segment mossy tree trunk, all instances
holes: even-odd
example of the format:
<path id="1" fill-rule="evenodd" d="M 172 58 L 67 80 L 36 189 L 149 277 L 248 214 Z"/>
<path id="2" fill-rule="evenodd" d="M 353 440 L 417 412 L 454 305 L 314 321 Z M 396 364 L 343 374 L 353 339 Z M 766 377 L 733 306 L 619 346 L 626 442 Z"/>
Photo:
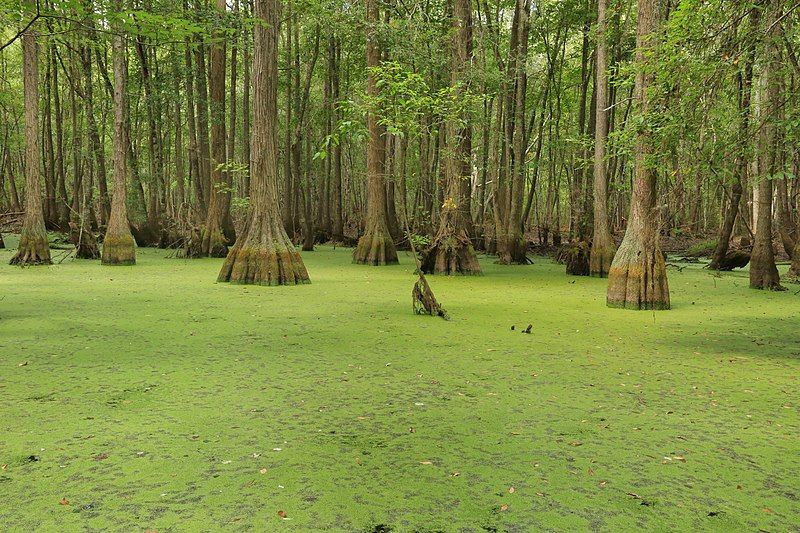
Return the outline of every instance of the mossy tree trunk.
<path id="1" fill-rule="evenodd" d="M 103 243 L 101 261 L 104 265 L 135 265 L 135 242 L 131 233 L 126 204 L 126 155 L 128 143 L 126 137 L 126 108 L 125 52 L 125 47 L 122 34 L 122 29 L 118 27 L 112 37 L 112 55 L 114 79 L 114 119 L 113 152 L 114 185 L 109 222 Z M 121 0 L 115 0 L 115 8 L 119 13 L 122 9 Z"/>
<path id="2" fill-rule="evenodd" d="M 608 0 L 598 0 L 597 38 L 596 53 L 596 91 L 594 163 L 593 168 L 593 196 L 594 200 L 593 225 L 593 236 L 589 259 L 589 272 L 592 277 L 607 277 L 616 251 L 616 247 L 611 233 L 608 212 L 608 196 L 606 154 L 606 141 L 608 130 L 608 47 L 606 39 L 607 24 L 606 15 Z"/>
<path id="3" fill-rule="evenodd" d="M 778 129 L 776 113 L 782 102 L 780 91 L 780 39 L 778 22 L 779 8 L 777 0 L 764 0 L 759 4 L 764 8 L 763 45 L 763 64 L 760 81 L 759 101 L 759 110 L 763 115 L 760 119 L 762 123 L 758 136 L 759 154 L 758 204 L 756 230 L 750 264 L 750 287 L 758 289 L 781 290 L 780 278 L 775 262 L 772 238 L 772 222 L 773 184 L 770 178 L 778 169 L 779 162 Z"/>
<path id="4" fill-rule="evenodd" d="M 38 67 L 38 55 L 36 34 L 34 28 L 30 27 L 24 33 L 22 37 L 25 132 L 25 175 L 26 183 L 25 206 L 25 215 L 21 232 L 18 251 L 11 259 L 10 264 L 23 265 L 51 264 L 50 252 L 45 224 L 43 206 L 41 195 L 38 111 L 39 102 Z"/>
<path id="5" fill-rule="evenodd" d="M 616 253 L 610 268 L 606 303 L 611 307 L 634 309 L 670 309 L 669 291 L 664 258 L 658 244 L 659 218 L 656 206 L 656 174 L 652 166 L 653 145 L 652 134 L 647 124 L 651 105 L 648 90 L 654 78 L 654 74 L 650 59 L 658 23 L 658 0 L 640 0 L 638 6 L 636 61 L 639 67 L 636 78 L 635 92 L 640 114 L 645 119 L 637 134 L 635 150 L 635 166 L 630 218 L 623 241 Z"/>
<path id="6" fill-rule="evenodd" d="M 385 140 L 381 137 L 383 128 L 379 125 L 376 109 L 367 112 L 367 123 L 369 134 L 367 154 L 367 210 L 365 232 L 361 237 L 352 257 L 354 263 L 373 265 L 398 264 L 396 248 L 389 231 L 386 219 L 386 199 L 384 169 Z M 367 64 L 368 70 L 380 65 L 381 53 L 377 33 L 377 27 L 379 19 L 377 0 L 366 0 Z M 379 95 L 374 76 L 370 70 L 368 74 L 367 93 L 372 99 Z"/>
<path id="7" fill-rule="evenodd" d="M 227 177 L 230 173 L 223 167 L 227 162 L 226 152 L 225 89 L 226 46 L 218 33 L 210 49 L 210 69 L 209 86 L 211 137 L 210 199 L 207 212 L 201 247 L 202 255 L 214 257 L 226 257 L 228 250 L 228 244 L 223 232 L 224 220 L 229 211 L 230 197 L 230 183 Z M 224 14 L 225 8 L 225 0 L 216 0 L 216 9 Z"/>
<path id="8" fill-rule="evenodd" d="M 289 285 L 309 282 L 309 277 L 301 257 L 292 244 L 283 226 L 278 193 L 277 93 L 278 65 L 277 57 L 279 18 L 280 12 L 278 0 L 254 0 L 254 15 L 260 22 L 254 26 L 253 64 L 252 68 L 253 112 L 251 162 L 251 211 L 242 233 L 229 251 L 218 277 L 218 281 L 262 285 Z"/>
<path id="9" fill-rule="evenodd" d="M 449 145 L 445 158 L 445 172 L 447 183 L 445 198 L 440 217 L 439 227 L 431 247 L 422 261 L 422 270 L 429 274 L 481 274 L 481 269 L 468 230 L 468 223 L 470 219 L 469 198 L 469 187 L 472 167 L 471 160 L 471 126 L 463 121 L 465 117 L 452 117 L 448 122 L 446 140 Z M 451 54 L 451 84 L 457 95 L 465 92 L 466 70 L 470 65 L 472 54 L 472 11 L 471 0 L 455 0 L 452 15 L 453 34 Z"/>

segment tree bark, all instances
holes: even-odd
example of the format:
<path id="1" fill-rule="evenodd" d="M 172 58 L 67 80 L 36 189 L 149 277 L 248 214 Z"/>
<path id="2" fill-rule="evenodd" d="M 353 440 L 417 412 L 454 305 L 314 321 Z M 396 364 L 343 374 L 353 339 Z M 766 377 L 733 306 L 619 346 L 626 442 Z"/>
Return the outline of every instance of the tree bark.
<path id="1" fill-rule="evenodd" d="M 598 0 L 597 38 L 596 53 L 596 115 L 593 175 L 593 195 L 594 199 L 593 226 L 593 238 L 590 250 L 589 266 L 590 276 L 607 277 L 617 249 L 611 233 L 608 209 L 608 186 L 605 144 L 609 128 L 608 115 L 608 47 L 606 37 L 607 28 L 606 15 L 608 0 Z"/>
<path id="2" fill-rule="evenodd" d="M 472 170 L 471 151 L 471 125 L 466 120 L 466 114 L 450 118 L 446 124 L 448 148 L 445 161 L 446 193 L 440 216 L 438 231 L 430 248 L 426 253 L 421 263 L 422 271 L 429 274 L 457 274 L 476 275 L 482 272 L 468 230 L 468 222 L 470 215 L 470 182 Z M 451 89 L 455 91 L 456 98 L 468 91 L 464 85 L 467 81 L 466 74 L 472 60 L 472 9 L 471 0 L 454 0 L 452 17 L 453 37 L 451 44 Z"/>
<path id="3" fill-rule="evenodd" d="M 226 151 L 225 94 L 226 49 L 220 35 L 216 34 L 210 52 L 210 78 L 209 83 L 211 135 L 211 182 L 208 208 L 202 238 L 201 251 L 202 255 L 214 257 L 226 257 L 228 252 L 228 243 L 223 233 L 224 219 L 230 204 L 230 184 L 226 178 L 229 174 L 225 167 L 227 162 Z M 224 14 L 225 0 L 216 0 L 216 9 Z"/>
<path id="4" fill-rule="evenodd" d="M 771 178 L 778 169 L 779 155 L 778 138 L 777 111 L 781 104 L 780 83 L 780 60 L 778 44 L 778 28 L 779 4 L 778 0 L 762 0 L 761 4 L 765 10 L 764 24 L 763 65 L 760 82 L 762 87 L 759 93 L 761 101 L 759 107 L 762 125 L 758 136 L 759 154 L 758 206 L 756 224 L 756 230 L 750 264 L 750 287 L 757 289 L 781 290 L 780 277 L 775 262 L 772 238 L 772 222 L 773 184 Z"/>
<path id="5" fill-rule="evenodd" d="M 242 234 L 230 250 L 219 274 L 218 281 L 262 285 L 283 285 L 305 283 L 309 282 L 309 277 L 301 257 L 292 244 L 282 224 L 278 190 L 278 124 L 277 105 L 279 5 L 277 0 L 254 0 L 254 18 L 264 22 L 254 25 L 253 82 L 253 104 L 251 202 L 251 211 Z"/>
<path id="6" fill-rule="evenodd" d="M 135 265 L 135 242 L 131 233 L 127 212 L 126 199 L 126 154 L 129 144 L 126 138 L 127 129 L 126 124 L 127 115 L 126 111 L 125 48 L 121 27 L 117 27 L 112 38 L 112 56 L 114 79 L 113 87 L 114 107 L 114 121 L 113 154 L 114 186 L 109 223 L 103 243 L 101 262 L 105 265 Z M 115 0 L 114 6 L 118 13 L 122 8 L 122 0 Z"/>
<path id="7" fill-rule="evenodd" d="M 25 178 L 26 182 L 25 201 L 25 214 L 21 231 L 18 251 L 9 262 L 13 265 L 26 265 L 51 264 L 51 260 L 41 195 L 38 111 L 39 99 L 37 33 L 32 25 L 22 34 L 25 132 Z"/>
<path id="8" fill-rule="evenodd" d="M 378 121 L 377 110 L 373 109 L 367 112 L 367 126 L 369 134 L 367 153 L 367 210 L 365 232 L 361 237 L 354 251 L 353 262 L 361 264 L 378 265 L 398 264 L 397 252 L 386 223 L 386 203 L 383 152 L 385 148 L 385 143 L 382 137 L 382 129 Z M 367 68 L 372 69 L 379 66 L 381 58 L 380 45 L 378 40 L 377 29 L 379 18 L 377 0 L 366 0 Z M 370 69 L 367 79 L 367 93 L 372 99 L 377 96 L 379 90 L 374 76 Z"/>
<path id="9" fill-rule="evenodd" d="M 658 26 L 658 0 L 640 0 L 638 5 L 636 61 L 638 65 L 635 89 L 640 114 L 644 119 L 644 123 L 637 132 L 635 151 L 635 166 L 630 218 L 623 241 L 616 253 L 610 269 L 607 296 L 607 306 L 634 309 L 670 309 L 669 291 L 664 258 L 659 247 L 659 215 L 656 205 L 656 173 L 651 160 L 654 150 L 652 136 L 648 123 L 652 105 L 648 90 L 655 76 L 651 61 L 651 55 Z"/>
<path id="10" fill-rule="evenodd" d="M 527 144 L 526 139 L 525 104 L 527 89 L 527 64 L 530 6 L 530 0 L 517 0 L 515 12 L 515 36 L 512 40 L 512 53 L 515 59 L 508 64 L 513 66 L 514 84 L 513 97 L 508 100 L 514 104 L 508 106 L 507 121 L 508 140 L 506 151 L 510 148 L 513 155 L 513 163 L 507 176 L 508 182 L 507 199 L 504 224 L 498 240 L 498 249 L 499 261 L 504 264 L 524 264 L 528 262 L 526 255 L 527 247 L 523 232 L 522 214 L 526 173 L 527 167 L 526 160 Z M 512 162 L 512 157 L 507 156 L 507 165 Z"/>

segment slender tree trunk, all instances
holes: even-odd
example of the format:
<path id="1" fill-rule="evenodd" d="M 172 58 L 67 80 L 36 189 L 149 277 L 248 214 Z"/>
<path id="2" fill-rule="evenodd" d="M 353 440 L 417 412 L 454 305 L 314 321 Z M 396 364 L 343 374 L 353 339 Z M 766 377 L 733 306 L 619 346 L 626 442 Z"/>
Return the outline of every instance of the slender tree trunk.
<path id="1" fill-rule="evenodd" d="M 522 215 L 527 167 L 526 160 L 527 145 L 526 138 L 525 105 L 527 89 L 527 64 L 530 6 L 530 0 L 516 0 L 516 36 L 513 40 L 513 49 L 514 59 L 513 63 L 514 84 L 513 99 L 507 117 L 512 120 L 511 109 L 513 109 L 513 123 L 507 125 L 507 131 L 512 133 L 506 137 L 513 139 L 509 147 L 513 153 L 513 163 L 508 177 L 507 208 L 503 231 L 500 236 L 498 253 L 500 262 L 506 264 L 524 264 L 528 262 L 526 256 L 527 247 L 523 231 Z"/>
<path id="2" fill-rule="evenodd" d="M 107 184 L 106 160 L 99 134 L 99 130 L 94 113 L 94 95 L 93 91 L 91 50 L 89 46 L 85 46 L 82 51 L 82 61 L 84 80 L 84 92 L 85 112 L 87 120 L 88 135 L 92 153 L 94 157 L 97 170 L 97 181 L 100 197 L 100 221 L 103 226 L 107 224 L 110 212 L 110 205 Z"/>
<path id="3" fill-rule="evenodd" d="M 397 253 L 386 223 L 386 205 L 383 152 L 385 145 L 376 110 L 372 109 L 367 112 L 367 127 L 369 134 L 367 153 L 367 210 L 365 232 L 361 237 L 354 252 L 353 259 L 355 263 L 374 265 L 385 265 L 398 263 Z M 367 68 L 372 69 L 380 65 L 381 53 L 377 34 L 379 15 L 377 0 L 366 0 Z M 367 78 L 367 94 L 372 98 L 377 97 L 379 91 L 373 72 L 369 70 Z"/>
<path id="4" fill-rule="evenodd" d="M 589 269 L 592 276 L 601 277 L 607 276 L 616 252 L 616 247 L 611 233 L 608 209 L 608 186 L 605 144 L 609 128 L 608 115 L 608 47 L 606 37 L 607 28 L 606 15 L 608 0 L 598 0 L 597 38 L 596 53 L 596 121 L 595 128 L 593 198 L 594 202 L 593 238 L 590 251 Z"/>
<path id="5" fill-rule="evenodd" d="M 211 186 L 205 226 L 202 236 L 201 254 L 213 257 L 226 257 L 228 252 L 227 241 L 223 233 L 224 219 L 230 204 L 230 185 L 226 178 L 229 174 L 226 169 L 227 160 L 226 156 L 225 91 L 226 49 L 220 35 L 216 34 L 210 52 L 210 80 L 209 84 L 210 94 L 211 150 Z M 222 13 L 225 9 L 225 0 L 216 0 L 216 9 Z"/>
<path id="6" fill-rule="evenodd" d="M 103 243 L 101 262 L 106 265 L 135 265 L 135 242 L 130 231 L 126 202 L 126 152 L 129 146 L 126 136 L 128 129 L 125 123 L 127 115 L 126 110 L 125 48 L 121 27 L 117 26 L 112 37 L 112 53 L 114 80 L 114 125 L 113 148 L 114 182 L 110 219 Z M 116 12 L 122 12 L 122 0 L 115 0 L 114 5 Z"/>
<path id="7" fill-rule="evenodd" d="M 737 73 L 738 87 L 738 109 L 739 113 L 738 132 L 738 148 L 734 173 L 734 182 L 731 188 L 731 196 L 718 236 L 716 245 L 709 268 L 715 270 L 719 269 L 728 251 L 733 230 L 740 207 L 744 184 L 747 177 L 748 165 L 747 150 L 750 140 L 749 130 L 753 72 L 754 48 L 752 48 L 745 54 L 743 68 Z M 758 18 L 760 11 L 752 7 L 749 15 L 751 28 L 759 28 Z"/>
<path id="8" fill-rule="evenodd" d="M 25 132 L 25 178 L 26 182 L 25 201 L 25 214 L 21 231 L 18 251 L 11 259 L 10 264 L 21 265 L 51 264 L 50 252 L 45 223 L 40 184 L 40 162 L 38 117 L 39 95 L 37 35 L 33 25 L 22 34 Z"/>
<path id="9" fill-rule="evenodd" d="M 342 144 L 344 140 L 337 137 L 332 148 L 332 163 L 333 171 L 331 191 L 332 237 L 333 242 L 340 242 L 344 241 L 343 226 L 343 205 L 342 182 Z M 341 45 L 338 38 L 334 37 L 332 41 L 333 48 L 331 70 L 331 92 L 334 127 L 338 127 L 340 115 L 338 105 L 340 97 L 340 78 L 339 71 L 341 63 Z"/>
<path id="10" fill-rule="evenodd" d="M 279 4 L 277 0 L 254 0 L 254 17 L 265 22 L 254 26 L 253 81 L 253 107 L 251 201 L 251 212 L 242 234 L 230 250 L 218 277 L 218 281 L 266 285 L 281 285 L 305 283 L 309 282 L 309 277 L 301 257 L 291 243 L 282 224 L 278 190 L 278 118 L 277 107 Z"/>
<path id="11" fill-rule="evenodd" d="M 202 192 L 206 207 L 210 210 L 211 184 L 211 158 L 209 142 L 209 123 L 207 77 L 205 58 L 205 47 L 199 41 L 194 52 L 196 73 L 194 77 L 196 91 L 197 113 L 197 124 L 199 175 Z M 205 219 L 206 212 L 200 214 L 201 221 Z"/>
<path id="12" fill-rule="evenodd" d="M 635 172 L 629 223 L 622 243 L 617 251 L 609 271 L 607 302 L 610 307 L 619 307 L 631 309 L 669 309 L 670 305 L 668 285 L 664 258 L 659 247 L 659 215 L 656 205 L 656 173 L 651 160 L 654 149 L 651 130 L 645 126 L 638 129 L 635 150 Z M 639 0 L 637 24 L 637 43 L 636 60 L 638 67 L 635 92 L 640 114 L 647 125 L 652 106 L 648 92 L 654 78 L 654 70 L 651 64 L 650 50 L 654 47 L 658 25 L 658 0 Z"/>

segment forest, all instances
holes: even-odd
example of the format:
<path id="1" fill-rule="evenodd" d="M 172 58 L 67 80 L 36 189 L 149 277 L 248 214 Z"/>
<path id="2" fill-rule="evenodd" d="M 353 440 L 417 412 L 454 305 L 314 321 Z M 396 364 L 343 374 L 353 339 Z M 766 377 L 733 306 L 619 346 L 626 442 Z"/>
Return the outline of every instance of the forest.
<path id="1" fill-rule="evenodd" d="M 800 334 L 800 2 L 791 0 L 43 0 L 0 0 L 0 499 L 0 522 L 11 530 L 500 531 L 788 531 L 800 526 Z"/>

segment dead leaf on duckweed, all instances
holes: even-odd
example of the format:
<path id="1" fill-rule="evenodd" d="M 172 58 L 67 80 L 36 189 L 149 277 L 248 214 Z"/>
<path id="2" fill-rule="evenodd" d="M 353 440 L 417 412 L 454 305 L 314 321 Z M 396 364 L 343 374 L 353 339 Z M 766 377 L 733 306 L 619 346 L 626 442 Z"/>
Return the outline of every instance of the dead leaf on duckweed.
<path id="1" fill-rule="evenodd" d="M 96 461 L 100 461 L 108 458 L 108 454 L 106 453 L 102 453 L 92 457 L 92 459 Z"/>
<path id="2" fill-rule="evenodd" d="M 451 473 L 452 478 L 453 477 L 457 477 L 461 475 L 460 472 L 456 471 L 455 471 Z"/>
<path id="3" fill-rule="evenodd" d="M 502 504 L 500 507 L 500 511 L 503 512 L 507 511 L 509 509 L 509 505 L 507 504 Z"/>
<path id="4" fill-rule="evenodd" d="M 433 464 L 432 461 L 427 461 L 421 461 L 420 464 L 423 465 L 431 465 Z"/>
<path id="5" fill-rule="evenodd" d="M 277 513 L 280 518 L 284 519 L 288 519 L 286 512 L 282 510 L 279 510 Z"/>
<path id="6" fill-rule="evenodd" d="M 21 367 L 26 366 L 28 365 L 28 361 L 24 361 L 17 364 L 19 365 L 17 366 Z"/>
<path id="7" fill-rule="evenodd" d="M 268 468 L 263 468 L 259 470 L 259 473 L 262 474 L 266 474 L 268 470 L 266 469 Z"/>
<path id="8" fill-rule="evenodd" d="M 69 503 L 70 503 L 68 499 L 64 497 L 59 502 L 60 505 L 69 505 Z"/>
<path id="9" fill-rule="evenodd" d="M 584 444 L 580 441 L 574 440 L 576 441 L 573 441 L 569 442 L 569 445 L 575 447 L 583 445 Z"/>
<path id="10" fill-rule="evenodd" d="M 508 492 L 509 494 L 513 494 L 514 493 L 516 489 L 512 486 L 510 488 L 509 486 Z"/>

